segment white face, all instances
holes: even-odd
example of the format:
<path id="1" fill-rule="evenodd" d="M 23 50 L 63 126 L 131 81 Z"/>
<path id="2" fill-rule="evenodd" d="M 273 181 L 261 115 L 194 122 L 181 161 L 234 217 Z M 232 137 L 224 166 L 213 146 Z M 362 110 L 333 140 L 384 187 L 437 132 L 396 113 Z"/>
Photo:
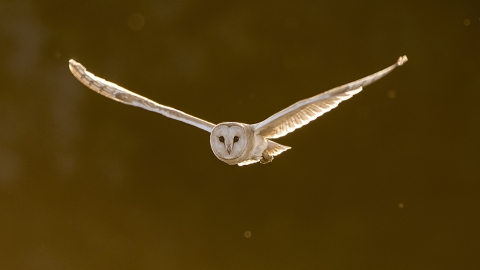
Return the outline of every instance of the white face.
<path id="1" fill-rule="evenodd" d="M 234 123 L 218 124 L 212 131 L 210 138 L 211 147 L 214 153 L 218 158 L 227 163 L 232 162 L 236 159 L 240 158 L 245 151 L 247 143 L 246 135 L 243 127 Z"/>

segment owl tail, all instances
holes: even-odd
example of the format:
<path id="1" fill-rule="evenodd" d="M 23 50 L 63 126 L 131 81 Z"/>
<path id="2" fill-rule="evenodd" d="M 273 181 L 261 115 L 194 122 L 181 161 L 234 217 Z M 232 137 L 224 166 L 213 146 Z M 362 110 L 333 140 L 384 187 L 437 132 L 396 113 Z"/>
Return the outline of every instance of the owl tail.
<path id="1" fill-rule="evenodd" d="M 267 139 L 268 145 L 265 151 L 266 152 L 271 156 L 276 156 L 287 150 L 291 148 L 292 147 L 282 145 L 277 143 Z"/>

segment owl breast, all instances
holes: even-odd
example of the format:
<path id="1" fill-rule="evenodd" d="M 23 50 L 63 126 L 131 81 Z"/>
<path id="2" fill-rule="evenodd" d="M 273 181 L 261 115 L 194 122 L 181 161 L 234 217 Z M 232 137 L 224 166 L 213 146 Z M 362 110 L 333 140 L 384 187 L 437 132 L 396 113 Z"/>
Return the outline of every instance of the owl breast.
<path id="1" fill-rule="evenodd" d="M 249 125 L 232 122 L 224 122 L 226 123 L 221 123 L 215 126 L 212 131 L 210 137 L 210 143 L 213 152 L 218 159 L 228 164 L 233 165 L 240 163 L 250 157 L 253 150 L 254 143 L 253 128 Z"/>

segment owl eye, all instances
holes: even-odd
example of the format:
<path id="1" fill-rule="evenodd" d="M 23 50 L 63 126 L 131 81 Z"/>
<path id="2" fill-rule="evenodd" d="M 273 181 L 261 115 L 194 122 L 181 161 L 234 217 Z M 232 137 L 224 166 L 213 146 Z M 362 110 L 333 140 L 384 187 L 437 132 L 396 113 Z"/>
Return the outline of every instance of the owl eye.
<path id="1" fill-rule="evenodd" d="M 234 136 L 234 142 L 238 142 L 239 141 L 239 137 L 238 136 Z"/>
<path id="2" fill-rule="evenodd" d="M 219 141 L 223 143 L 224 142 L 224 138 L 225 137 L 221 136 L 219 137 Z"/>

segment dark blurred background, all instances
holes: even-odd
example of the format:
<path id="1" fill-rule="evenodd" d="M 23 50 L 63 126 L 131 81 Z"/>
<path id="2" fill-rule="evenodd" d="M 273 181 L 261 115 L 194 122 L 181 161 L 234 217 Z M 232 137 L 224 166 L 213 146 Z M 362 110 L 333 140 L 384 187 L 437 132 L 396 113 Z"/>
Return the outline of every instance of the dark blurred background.
<path id="1" fill-rule="evenodd" d="M 188 0 L 92 1 L 1 1 L 0 13 L 0 269 L 480 269 L 480 1 L 313 1 L 192 1 Z M 226 121 L 256 123 L 299 100 L 362 77 L 389 66 L 406 53 L 408 63 L 307 126 L 275 141 L 293 148 L 266 165 L 230 166 L 216 159 L 210 149 L 208 133 L 160 115 L 109 100 L 83 86 L 68 71 L 68 60 L 74 58 L 95 74 L 161 103 L 215 123 Z"/>

